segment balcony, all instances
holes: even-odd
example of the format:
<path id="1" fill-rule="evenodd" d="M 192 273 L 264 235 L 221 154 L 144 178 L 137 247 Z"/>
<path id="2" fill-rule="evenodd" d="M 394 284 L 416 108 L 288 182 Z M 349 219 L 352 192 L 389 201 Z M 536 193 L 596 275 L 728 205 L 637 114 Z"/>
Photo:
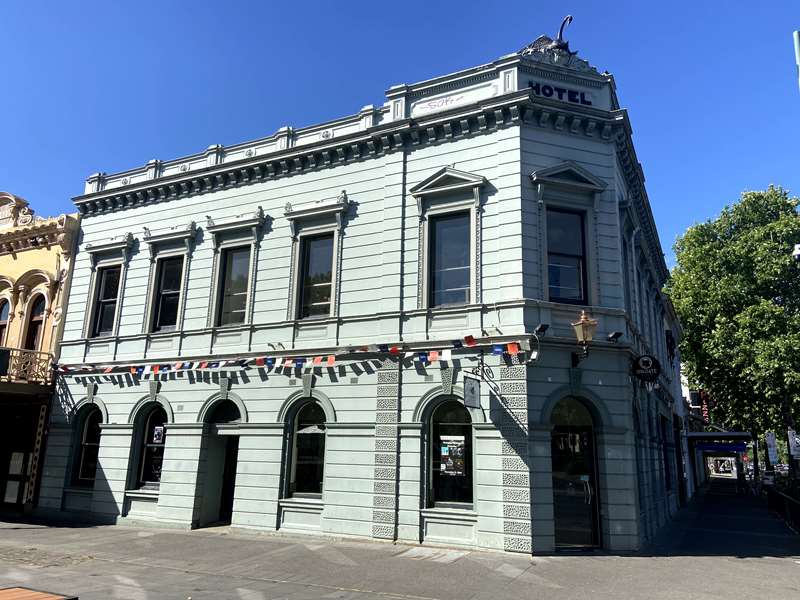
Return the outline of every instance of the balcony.
<path id="1" fill-rule="evenodd" d="M 43 385 L 50 385 L 53 380 L 53 354 L 17 348 L 0 347 L 0 382 L 11 383 L 23 383 Z"/>

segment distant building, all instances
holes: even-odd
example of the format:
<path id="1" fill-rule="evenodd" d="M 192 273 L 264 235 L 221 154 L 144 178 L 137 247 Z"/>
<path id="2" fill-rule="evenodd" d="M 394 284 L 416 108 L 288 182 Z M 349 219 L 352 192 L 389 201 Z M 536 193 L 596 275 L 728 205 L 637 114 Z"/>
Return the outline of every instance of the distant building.
<path id="1" fill-rule="evenodd" d="M 143 522 L 186 528 L 229 522 L 233 527 L 340 535 L 529 552 L 599 546 L 618 551 L 637 548 L 676 510 L 680 498 L 673 405 L 680 400 L 679 360 L 670 349 L 681 337 L 677 321 L 659 291 L 668 275 L 626 112 L 619 107 L 614 80 L 574 54 L 563 39 L 543 36 L 524 48 L 487 64 L 387 91 L 385 104 L 322 124 L 297 129 L 286 126 L 268 137 L 115 173 L 92 175 L 75 203 L 82 215 L 82 232 L 62 349 L 63 385 L 57 389 L 40 506 L 41 513 L 110 522 Z M 574 325 L 594 339 L 579 347 Z"/>
<path id="2" fill-rule="evenodd" d="M 32 506 L 36 499 L 48 407 L 53 388 L 52 366 L 63 327 L 63 302 L 68 292 L 74 237 L 78 229 L 78 217 L 66 215 L 45 219 L 34 216 L 25 199 L 0 191 L 0 507 L 16 509 Z"/>

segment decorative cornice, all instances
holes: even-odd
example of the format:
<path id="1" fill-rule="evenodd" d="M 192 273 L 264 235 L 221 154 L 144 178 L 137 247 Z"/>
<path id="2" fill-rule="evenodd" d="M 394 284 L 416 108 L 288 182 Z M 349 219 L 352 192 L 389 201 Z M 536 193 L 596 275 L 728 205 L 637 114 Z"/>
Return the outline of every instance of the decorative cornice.
<path id="1" fill-rule="evenodd" d="M 264 155 L 169 176 L 164 178 L 78 196 L 72 200 L 83 215 L 103 214 L 194 195 L 266 181 L 331 167 L 386 154 L 411 146 L 417 146 L 455 139 L 500 128 L 510 124 L 518 124 L 530 96 L 528 90 L 524 90 L 480 101 L 472 105 L 438 113 L 429 117 L 401 120 L 375 126 L 367 130 L 290 148 Z"/>
<path id="2" fill-rule="evenodd" d="M 55 245 L 60 246 L 65 254 L 71 254 L 73 246 L 74 235 L 78 228 L 77 221 L 74 217 L 63 214 L 54 218 L 32 221 L 30 225 L 18 226 L 0 231 L 0 255 L 9 254 L 15 254 L 22 251 L 44 247 L 49 248 Z"/>

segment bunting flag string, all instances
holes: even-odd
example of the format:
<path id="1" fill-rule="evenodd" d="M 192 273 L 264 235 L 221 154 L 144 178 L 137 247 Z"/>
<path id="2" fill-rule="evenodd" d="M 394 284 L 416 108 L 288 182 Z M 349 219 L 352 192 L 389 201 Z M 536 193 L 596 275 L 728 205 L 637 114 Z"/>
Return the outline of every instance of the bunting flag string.
<path id="1" fill-rule="evenodd" d="M 362 346 L 351 346 L 336 354 L 301 356 L 293 355 L 245 357 L 220 360 L 184 361 L 169 363 L 130 364 L 109 366 L 85 365 L 53 365 L 56 372 L 66 375 L 111 374 L 128 374 L 143 378 L 175 372 L 215 370 L 222 368 L 231 368 L 248 369 L 252 367 L 265 367 L 269 370 L 288 369 L 308 369 L 325 366 L 331 368 L 346 357 L 361 354 L 386 354 L 412 360 L 423 365 L 433 364 L 442 361 L 448 362 L 453 360 L 453 350 L 484 348 L 490 349 L 492 355 L 513 357 L 530 351 L 530 341 L 526 338 L 516 341 L 498 343 L 490 338 L 478 339 L 471 335 L 467 335 L 462 338 L 447 342 L 431 343 L 432 348 L 424 350 L 413 350 L 402 344 L 378 344 Z M 533 352 L 530 359 L 535 359 L 538 353 Z"/>

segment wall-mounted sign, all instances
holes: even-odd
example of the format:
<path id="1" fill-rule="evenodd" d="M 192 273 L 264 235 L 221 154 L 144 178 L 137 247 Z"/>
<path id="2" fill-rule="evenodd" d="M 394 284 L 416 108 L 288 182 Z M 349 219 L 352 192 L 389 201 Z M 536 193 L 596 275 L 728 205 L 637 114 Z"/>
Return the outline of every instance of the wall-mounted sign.
<path id="1" fill-rule="evenodd" d="M 586 106 L 592 106 L 592 101 L 586 97 L 586 92 L 576 90 L 564 87 L 530 81 L 529 86 L 535 95 L 547 98 L 551 98 L 563 101 Z"/>
<path id="2" fill-rule="evenodd" d="M 661 372 L 660 364 L 655 357 L 648 355 L 642 355 L 634 360 L 632 370 L 634 376 L 638 379 L 645 382 L 655 382 L 658 378 Z"/>
<path id="3" fill-rule="evenodd" d="M 480 379 L 473 375 L 464 373 L 464 403 L 467 408 L 473 408 L 480 409 L 481 407 L 480 394 Z"/>

